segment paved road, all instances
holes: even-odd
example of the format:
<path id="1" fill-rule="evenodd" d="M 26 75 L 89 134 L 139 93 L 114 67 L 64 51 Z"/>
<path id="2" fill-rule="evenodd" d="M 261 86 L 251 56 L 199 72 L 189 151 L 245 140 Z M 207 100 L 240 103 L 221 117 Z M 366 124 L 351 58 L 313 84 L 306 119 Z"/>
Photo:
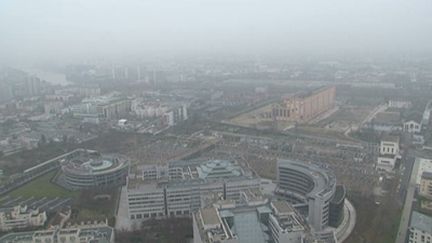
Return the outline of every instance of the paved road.
<path id="1" fill-rule="evenodd" d="M 119 206 L 117 214 L 116 221 L 115 229 L 120 230 L 131 230 L 132 226 L 129 219 L 128 212 L 128 207 L 127 198 L 126 187 L 121 188 L 121 192 Z"/>
<path id="2" fill-rule="evenodd" d="M 388 107 L 388 105 L 386 104 L 381 104 L 377 106 L 367 115 L 367 117 L 360 123 L 359 127 L 361 127 L 365 124 L 369 122 L 379 113 L 385 111 Z"/>
<path id="3" fill-rule="evenodd" d="M 348 199 L 345 199 L 344 210 L 344 217 L 343 221 L 336 230 L 336 234 L 338 242 L 344 242 L 350 235 L 354 229 L 356 221 L 356 212 L 354 207 Z"/>
<path id="4" fill-rule="evenodd" d="M 414 163 L 415 159 L 415 156 L 411 155 L 406 155 L 402 157 L 404 162 L 401 166 L 401 170 L 402 172 L 400 185 L 399 194 L 401 202 L 403 202 L 406 197 L 407 190 L 409 187 L 409 183 Z"/>
<path id="5" fill-rule="evenodd" d="M 417 172 L 419 167 L 420 161 L 416 159 L 414 163 L 410 178 L 409 184 L 407 190 L 404 206 L 399 227 L 399 229 L 396 240 L 396 243 L 405 243 L 407 238 L 407 233 L 409 225 L 410 218 L 415 191 L 416 189 L 416 180 Z"/>

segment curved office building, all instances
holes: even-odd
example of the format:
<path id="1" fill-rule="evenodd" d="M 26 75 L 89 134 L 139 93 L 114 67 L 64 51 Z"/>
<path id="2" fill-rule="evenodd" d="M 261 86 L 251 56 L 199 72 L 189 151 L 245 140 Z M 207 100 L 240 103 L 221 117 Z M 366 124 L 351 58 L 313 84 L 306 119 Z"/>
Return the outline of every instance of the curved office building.
<path id="1" fill-rule="evenodd" d="M 330 224 L 330 203 L 334 197 L 336 192 L 336 178 L 330 171 L 316 164 L 312 164 L 289 160 L 279 160 L 277 168 L 277 184 L 276 193 L 284 197 L 294 203 L 304 203 L 308 205 L 308 220 L 315 230 L 320 231 Z"/>
<path id="2" fill-rule="evenodd" d="M 330 202 L 330 209 L 329 226 L 336 228 L 338 227 L 342 220 L 344 215 L 344 209 L 343 211 L 345 200 L 346 194 L 346 190 L 344 186 L 342 185 L 337 185 L 335 194 L 331 201 Z"/>
<path id="3" fill-rule="evenodd" d="M 66 186 L 71 189 L 86 189 L 100 187 L 104 187 L 117 186 L 125 184 L 129 168 L 129 161 L 125 156 L 117 155 L 102 155 L 95 151 L 88 151 L 86 150 L 78 155 L 62 163 L 63 181 Z"/>

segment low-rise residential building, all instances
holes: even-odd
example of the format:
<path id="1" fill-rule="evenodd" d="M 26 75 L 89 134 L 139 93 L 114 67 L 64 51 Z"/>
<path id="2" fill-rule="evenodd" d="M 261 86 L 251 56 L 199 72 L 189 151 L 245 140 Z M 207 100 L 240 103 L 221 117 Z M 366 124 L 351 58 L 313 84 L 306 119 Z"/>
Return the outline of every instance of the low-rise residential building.
<path id="1" fill-rule="evenodd" d="M 432 210 L 432 172 L 428 172 L 426 171 L 422 173 L 420 183 L 419 191 L 419 195 L 422 197 L 418 200 L 420 200 L 420 204 L 421 208 L 428 210 Z"/>
<path id="2" fill-rule="evenodd" d="M 56 242 L 67 243 L 87 243 L 91 242 L 98 243 L 115 243 L 114 233 L 114 229 L 108 226 L 105 221 L 105 223 L 87 224 L 88 225 L 82 224 L 80 225 L 68 226 L 65 228 L 54 228 L 45 230 L 20 232 L 7 234 L 1 237 L 0 238 L 1 243 L 13 243 L 17 242 L 22 243 L 52 243 Z"/>
<path id="3" fill-rule="evenodd" d="M 411 216 L 409 232 L 410 232 L 409 237 L 409 243 L 425 243 L 432 242 L 432 217 L 429 216 L 415 211 L 413 211 Z"/>
<path id="4" fill-rule="evenodd" d="M 432 172 L 423 172 L 421 177 L 419 193 L 420 195 L 430 199 L 432 199 Z"/>
<path id="5" fill-rule="evenodd" d="M 402 130 L 402 123 L 401 119 L 400 112 L 380 112 L 369 122 L 365 126 L 379 132 L 397 132 Z"/>
<path id="6" fill-rule="evenodd" d="M 146 101 L 141 98 L 138 98 L 132 101 L 131 110 L 137 117 L 141 119 L 150 118 L 154 118 L 158 117 L 163 124 L 167 126 L 173 126 L 179 123 L 188 119 L 188 106 L 185 104 L 180 104 L 171 102 L 151 101 Z"/>
<path id="7" fill-rule="evenodd" d="M 393 108 L 398 108 L 403 109 L 401 108 L 407 109 L 412 107 L 412 102 L 404 100 L 399 100 L 393 99 L 388 101 L 388 107 Z"/>
<path id="8" fill-rule="evenodd" d="M 379 154 L 376 167 L 378 171 L 392 172 L 395 166 L 396 162 L 400 157 L 400 153 L 399 138 L 398 136 L 386 136 L 381 140 L 380 145 L 380 154 Z"/>
<path id="9" fill-rule="evenodd" d="M 47 216 L 45 211 L 41 212 L 38 208 L 34 209 L 29 208 L 25 205 L 23 206 L 19 205 L 11 208 L 6 208 L 0 209 L 0 231 L 6 231 L 31 227 L 43 226 L 47 220 Z"/>
<path id="10" fill-rule="evenodd" d="M 421 122 L 419 122 L 415 120 L 408 120 L 403 123 L 403 130 L 404 132 L 416 134 L 421 132 L 422 126 Z"/>
<path id="11" fill-rule="evenodd" d="M 420 185 L 422 176 L 425 172 L 429 172 L 432 173 L 432 159 L 428 158 L 423 158 L 417 157 L 416 160 L 418 160 L 419 166 L 418 171 L 416 177 L 416 183 L 419 187 Z"/>

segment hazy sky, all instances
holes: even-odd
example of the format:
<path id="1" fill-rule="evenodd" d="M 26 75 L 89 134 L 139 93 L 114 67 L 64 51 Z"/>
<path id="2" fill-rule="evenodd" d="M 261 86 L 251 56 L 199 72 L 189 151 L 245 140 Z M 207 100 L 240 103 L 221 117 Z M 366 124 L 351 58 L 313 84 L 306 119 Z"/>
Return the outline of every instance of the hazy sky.
<path id="1" fill-rule="evenodd" d="M 392 52 L 415 52 L 432 50 L 432 0 L 116 0 L 0 0 L 0 58 L 4 61 L 43 60 L 60 60 L 64 58 L 109 57 L 124 55 L 145 55 L 151 53 L 212 53 L 225 52 L 258 54 L 262 53 L 299 52 L 372 52 L 380 50 Z"/>

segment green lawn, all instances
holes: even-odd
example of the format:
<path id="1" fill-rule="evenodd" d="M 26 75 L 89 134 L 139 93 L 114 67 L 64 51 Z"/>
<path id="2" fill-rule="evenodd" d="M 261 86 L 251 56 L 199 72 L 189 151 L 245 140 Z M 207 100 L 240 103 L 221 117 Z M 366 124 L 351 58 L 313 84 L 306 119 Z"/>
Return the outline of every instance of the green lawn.
<path id="1" fill-rule="evenodd" d="M 45 197 L 49 198 L 62 197 L 71 197 L 75 198 L 80 194 L 77 192 L 69 191 L 55 184 L 50 181 L 55 175 L 57 171 L 53 171 L 42 176 L 36 179 L 9 193 L 9 196 L 16 197 L 21 196 L 25 198 L 31 197 L 40 198 Z"/>

